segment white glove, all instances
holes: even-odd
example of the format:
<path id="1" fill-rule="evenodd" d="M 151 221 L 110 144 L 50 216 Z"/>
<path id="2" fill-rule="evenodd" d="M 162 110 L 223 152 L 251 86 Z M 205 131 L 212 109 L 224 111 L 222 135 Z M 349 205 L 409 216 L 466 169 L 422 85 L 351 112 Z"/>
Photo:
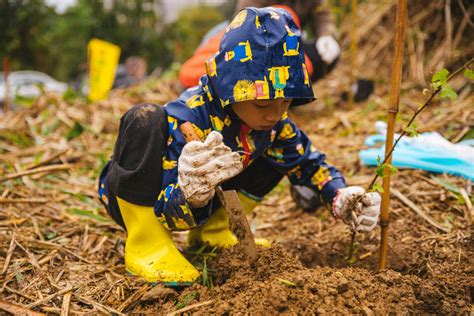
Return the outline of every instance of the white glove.
<path id="1" fill-rule="evenodd" d="M 336 40 L 331 36 L 326 35 L 319 38 L 318 38 L 315 45 L 316 45 L 316 49 L 321 57 L 327 64 L 331 64 L 340 54 L 340 47 Z"/>
<path id="2" fill-rule="evenodd" d="M 375 192 L 366 193 L 362 187 L 356 186 L 350 186 L 350 187 L 339 189 L 336 196 L 333 201 L 333 211 L 336 217 L 341 218 L 347 225 L 354 225 L 357 231 L 369 232 L 373 230 L 377 224 L 378 219 L 380 212 L 381 198 L 379 194 Z M 363 196 L 354 209 L 350 209 L 353 200 L 362 195 Z"/>
<path id="3" fill-rule="evenodd" d="M 191 207 L 196 208 L 205 206 L 213 197 L 215 193 L 215 187 L 238 174 L 244 168 L 238 153 L 234 152 L 222 142 L 223 139 L 220 133 L 213 131 L 207 137 L 205 142 L 191 141 L 184 146 L 178 161 L 178 183 L 187 200 Z"/>

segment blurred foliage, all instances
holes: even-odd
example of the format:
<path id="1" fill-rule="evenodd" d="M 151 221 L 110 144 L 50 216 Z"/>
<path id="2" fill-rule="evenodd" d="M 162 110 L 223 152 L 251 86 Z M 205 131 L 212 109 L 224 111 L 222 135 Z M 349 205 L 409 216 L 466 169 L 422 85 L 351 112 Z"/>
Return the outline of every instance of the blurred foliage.
<path id="1" fill-rule="evenodd" d="M 174 61 L 182 63 L 191 56 L 199 45 L 203 36 L 214 26 L 226 19 L 225 17 L 218 8 L 207 6 L 197 6 L 183 9 L 178 16 L 177 20 L 169 25 L 169 31 L 171 35 L 173 47 L 172 48 L 174 55 Z"/>
<path id="2" fill-rule="evenodd" d="M 3 58 L 7 54 L 10 58 L 10 64 L 12 69 L 16 69 L 21 67 L 28 68 L 33 68 L 34 65 L 36 70 L 45 70 L 45 67 L 40 67 L 43 60 L 47 59 L 48 51 L 48 47 L 43 39 L 47 29 L 47 23 L 48 19 L 56 15 L 53 9 L 45 6 L 41 0 L 22 1 L 0 0 L 0 28 L 3 32 L 0 32 L 0 57 Z"/>
<path id="3" fill-rule="evenodd" d="M 63 14 L 57 14 L 54 9 L 47 6 L 43 0 L 0 0 L 0 43 L 0 63 L 6 55 L 10 58 L 10 70 L 33 69 L 47 73 L 60 80 L 71 81 L 87 70 L 87 44 L 90 39 L 97 38 L 111 42 L 121 47 L 121 63 L 129 56 L 141 56 L 147 60 L 149 72 L 158 67 L 166 70 L 171 65 L 181 63 L 191 56 L 208 30 L 225 19 L 233 7 L 234 1 L 230 1 L 219 8 L 209 7 L 189 7 L 180 13 L 176 21 L 166 25 L 156 9 L 161 0 L 115 0 L 110 3 L 110 8 L 104 9 L 104 0 L 77 0 L 77 4 L 69 9 Z"/>

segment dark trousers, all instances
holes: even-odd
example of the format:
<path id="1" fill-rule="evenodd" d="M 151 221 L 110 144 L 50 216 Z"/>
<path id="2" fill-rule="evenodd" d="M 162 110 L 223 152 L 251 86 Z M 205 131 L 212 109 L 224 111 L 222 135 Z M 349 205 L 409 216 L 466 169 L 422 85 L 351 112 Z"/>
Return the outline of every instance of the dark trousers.
<path id="1" fill-rule="evenodd" d="M 160 106 L 149 104 L 141 104 L 133 107 L 122 116 L 113 155 L 111 159 L 104 168 L 101 173 L 99 181 L 99 194 L 110 216 L 121 226 L 125 227 L 116 199 L 117 196 L 133 204 L 144 206 L 154 206 L 162 185 L 162 162 L 168 137 L 168 128 L 166 114 Z M 278 184 L 283 175 L 267 163 L 264 158 L 260 157 L 253 162 L 250 166 L 238 175 L 222 184 L 223 190 L 235 189 L 257 198 L 262 198 Z M 216 197 L 213 202 L 214 210 L 221 205 Z"/>
<path id="2" fill-rule="evenodd" d="M 303 47 L 304 51 L 311 61 L 313 66 L 313 73 L 311 77 L 311 81 L 315 82 L 321 79 L 329 73 L 330 73 L 339 61 L 339 57 L 335 59 L 332 63 L 328 64 L 324 61 L 322 59 L 319 53 L 316 48 L 314 39 L 310 41 L 303 41 Z"/>

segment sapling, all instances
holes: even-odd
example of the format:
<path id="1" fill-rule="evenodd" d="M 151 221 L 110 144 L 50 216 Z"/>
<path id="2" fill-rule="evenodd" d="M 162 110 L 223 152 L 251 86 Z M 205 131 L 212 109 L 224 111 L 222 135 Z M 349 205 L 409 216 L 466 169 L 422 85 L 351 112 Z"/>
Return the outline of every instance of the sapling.
<path id="1" fill-rule="evenodd" d="M 389 174 L 397 173 L 397 169 L 389 163 L 387 163 L 397 145 L 402 138 L 408 134 L 409 136 L 414 137 L 418 136 L 418 131 L 414 122 L 419 114 L 430 105 L 430 104 L 436 95 L 440 94 L 441 99 L 446 99 L 455 100 L 457 95 L 453 88 L 449 85 L 449 81 L 464 70 L 464 76 L 470 80 L 474 80 L 474 71 L 468 68 L 470 64 L 474 62 L 474 58 L 471 59 L 451 74 L 444 68 L 434 74 L 431 80 L 431 90 L 424 89 L 423 94 L 429 94 L 428 99 L 415 112 L 405 127 L 401 132 L 391 148 L 382 161 L 379 156 L 376 173 L 367 187 L 367 191 L 376 191 L 384 193 L 384 189 L 380 185 L 376 183 L 379 178 L 385 178 Z M 353 256 L 356 243 L 356 233 L 355 226 L 352 227 L 351 242 L 347 259 L 348 264 L 354 262 Z M 361 195 L 352 202 L 355 210 L 355 205 L 362 199 Z M 388 146 L 388 141 L 385 146 Z"/>

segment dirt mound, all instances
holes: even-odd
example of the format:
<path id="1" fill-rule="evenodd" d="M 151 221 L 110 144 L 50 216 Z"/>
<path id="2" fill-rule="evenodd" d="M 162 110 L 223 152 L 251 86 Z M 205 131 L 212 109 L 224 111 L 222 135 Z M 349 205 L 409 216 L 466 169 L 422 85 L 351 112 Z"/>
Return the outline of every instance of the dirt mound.
<path id="1" fill-rule="evenodd" d="M 172 311 L 174 307 L 173 302 L 185 300 L 191 297 L 187 304 L 193 314 L 230 314 L 242 311 L 252 314 L 276 314 L 280 313 L 299 314 L 308 314 L 319 313 L 323 314 L 350 313 L 369 315 L 393 312 L 407 313 L 469 313 L 469 280 L 464 276 L 424 280 L 414 275 L 405 275 L 389 270 L 374 274 L 364 269 L 351 268 L 335 269 L 326 267 L 306 268 L 280 245 L 275 245 L 268 249 L 259 248 L 258 253 L 259 257 L 255 268 L 242 266 L 241 254 L 235 248 L 224 251 L 209 263 L 210 270 L 215 270 L 214 288 L 208 288 L 201 285 L 195 285 L 179 294 L 169 289 L 153 290 L 168 293 L 172 291 L 173 295 L 162 296 L 151 306 L 142 311 L 158 310 Z"/>

